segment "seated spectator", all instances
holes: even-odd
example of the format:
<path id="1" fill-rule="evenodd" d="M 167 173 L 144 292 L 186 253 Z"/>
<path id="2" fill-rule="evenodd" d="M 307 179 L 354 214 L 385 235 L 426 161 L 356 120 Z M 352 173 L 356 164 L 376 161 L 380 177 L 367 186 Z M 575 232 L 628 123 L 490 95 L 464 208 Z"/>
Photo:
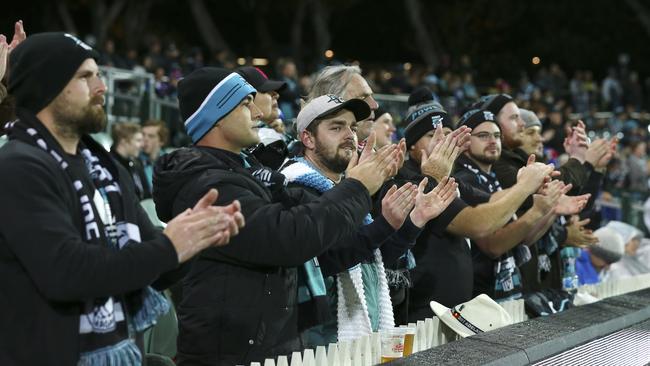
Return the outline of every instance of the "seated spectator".
<path id="1" fill-rule="evenodd" d="M 647 146 L 645 142 L 639 141 L 635 141 L 630 144 L 630 150 L 631 152 L 626 161 L 627 163 L 627 167 L 626 188 L 640 193 L 648 191 L 648 173 Z"/>
<path id="2" fill-rule="evenodd" d="M 122 165 L 129 173 L 135 186 L 136 194 L 140 200 L 146 199 L 152 197 L 148 182 L 142 164 L 138 158 L 142 148 L 143 136 L 140 126 L 134 123 L 116 123 L 112 125 L 111 132 L 113 143 L 111 150 L 112 157 Z"/>
<path id="3" fill-rule="evenodd" d="M 520 108 L 521 117 L 524 122 L 524 131 L 522 137 L 522 145 L 519 147 L 529 156 L 534 153 L 538 160 L 542 161 L 544 156 L 543 147 L 544 149 L 543 140 L 541 134 L 542 125 L 541 122 L 534 112 L 529 110 Z"/>
<path id="4" fill-rule="evenodd" d="M 258 133 L 261 140 L 264 135 L 264 140 L 260 145 L 256 146 L 252 153 L 258 160 L 263 165 L 276 170 L 282 165 L 288 154 L 287 145 L 290 141 L 288 136 L 281 136 L 283 139 L 270 141 L 268 137 L 277 135 L 277 131 L 270 125 L 279 117 L 280 111 L 278 107 L 278 98 L 281 91 L 287 88 L 287 83 L 278 81 L 270 80 L 259 68 L 246 66 L 238 69 L 237 72 L 249 83 L 257 90 L 254 101 L 255 105 L 259 108 L 262 114 L 259 120 Z"/>
<path id="5" fill-rule="evenodd" d="M 643 233 L 633 226 L 623 222 L 617 221 L 610 221 L 605 227 L 611 228 L 617 232 L 622 236 L 625 243 L 625 252 L 620 261 L 611 265 L 608 271 L 608 279 L 616 279 L 629 277 L 643 274 L 650 273 L 650 263 L 643 261 L 638 255 L 638 251 L 643 237 Z"/>
<path id="6" fill-rule="evenodd" d="M 375 121 L 373 126 L 373 130 L 375 133 L 376 138 L 375 145 L 376 148 L 380 148 L 389 144 L 392 143 L 393 135 L 396 130 L 391 114 L 384 110 L 383 108 L 379 107 L 375 112 Z"/>
<path id="7" fill-rule="evenodd" d="M 142 125 L 142 131 L 143 139 L 142 150 L 139 155 L 140 160 L 143 166 L 145 175 L 151 192 L 153 189 L 152 181 L 153 177 L 153 170 L 155 162 L 160 155 L 164 154 L 164 146 L 168 143 L 169 135 L 169 130 L 165 122 L 161 120 L 147 120 Z"/>
<path id="8" fill-rule="evenodd" d="M 582 250 L 581 254 L 576 261 L 576 271 L 580 285 L 591 284 L 595 284 L 602 281 L 602 276 L 611 264 L 618 262 L 624 254 L 624 240 L 617 231 L 609 227 L 602 227 L 593 233 L 598 238 L 598 242 L 590 247 Z"/>

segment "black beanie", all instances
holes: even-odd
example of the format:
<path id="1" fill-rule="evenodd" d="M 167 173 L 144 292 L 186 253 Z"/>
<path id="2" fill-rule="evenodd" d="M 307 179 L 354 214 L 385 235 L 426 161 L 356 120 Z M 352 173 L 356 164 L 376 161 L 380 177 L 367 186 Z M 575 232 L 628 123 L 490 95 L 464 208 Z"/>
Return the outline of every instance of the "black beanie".
<path id="1" fill-rule="evenodd" d="M 60 32 L 49 32 L 31 35 L 17 46 L 12 52 L 9 60 L 8 93 L 15 98 L 16 107 L 26 109 L 34 113 L 38 113 L 52 102 L 62 91 L 85 60 L 90 58 L 97 59 L 100 55 L 89 46 L 74 36 Z"/>
<path id="2" fill-rule="evenodd" d="M 480 108 L 492 112 L 496 117 L 506 103 L 514 101 L 510 95 L 504 94 L 491 94 L 493 95 L 488 95 L 484 97 L 478 101 L 482 103 Z"/>
<path id="3" fill-rule="evenodd" d="M 430 131 L 435 129 L 439 126 L 446 127 L 453 129 L 451 119 L 439 103 L 433 101 L 429 101 L 411 106 L 407 109 L 407 114 L 403 121 L 407 124 L 404 133 L 407 147 L 409 147 L 416 143 L 423 136 Z"/>
<path id="4" fill-rule="evenodd" d="M 478 109 L 473 109 L 464 113 L 459 119 L 457 128 L 462 126 L 466 126 L 472 129 L 474 129 L 479 125 L 485 122 L 491 122 L 495 124 L 500 130 L 500 127 L 493 112 L 488 110 Z"/>
<path id="5" fill-rule="evenodd" d="M 413 90 L 413 92 L 409 95 L 408 102 L 408 107 L 415 105 L 431 101 L 434 101 L 434 95 L 431 89 L 425 86 L 421 86 Z"/>

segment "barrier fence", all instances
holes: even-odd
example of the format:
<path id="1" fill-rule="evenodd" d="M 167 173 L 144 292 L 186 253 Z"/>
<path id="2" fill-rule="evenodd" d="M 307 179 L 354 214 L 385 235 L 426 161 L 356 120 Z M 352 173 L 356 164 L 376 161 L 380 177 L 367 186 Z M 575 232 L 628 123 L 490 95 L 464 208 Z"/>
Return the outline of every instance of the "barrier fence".
<path id="1" fill-rule="evenodd" d="M 295 352 L 291 355 L 281 355 L 274 359 L 267 359 L 263 362 L 252 362 L 249 366 L 369 366 L 381 363 L 381 346 L 380 335 L 377 331 L 370 335 L 362 337 L 351 342 L 340 342 L 318 347 L 314 350 L 306 349 L 301 352 Z M 436 317 L 426 319 L 407 325 L 416 328 L 413 349 L 413 353 L 430 349 L 460 339 L 457 335 Z M 594 285 L 581 286 L 577 291 L 580 296 L 590 295 L 600 300 L 644 289 L 650 288 L 650 274 L 621 279 L 612 280 Z M 514 324 L 528 320 L 524 306 L 524 300 L 519 299 L 505 302 L 500 304 L 511 316 Z"/>

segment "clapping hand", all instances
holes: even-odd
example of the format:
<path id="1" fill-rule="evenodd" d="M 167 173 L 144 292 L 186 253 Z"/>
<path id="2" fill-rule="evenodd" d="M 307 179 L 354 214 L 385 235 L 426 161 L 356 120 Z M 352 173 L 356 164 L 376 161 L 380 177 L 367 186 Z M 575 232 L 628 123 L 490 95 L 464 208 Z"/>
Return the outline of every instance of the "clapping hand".
<path id="1" fill-rule="evenodd" d="M 22 41 L 26 39 L 26 34 L 24 30 L 22 20 L 20 20 L 15 23 L 14 34 L 11 42 L 7 44 L 7 40 L 6 36 L 0 34 L 0 80 L 3 79 L 6 72 L 7 66 L 8 57 L 12 50 L 16 48 Z"/>
<path id="2" fill-rule="evenodd" d="M 566 225 L 567 233 L 567 237 L 564 243 L 569 246 L 573 246 L 583 248 L 590 246 L 598 242 L 598 238 L 593 234 L 592 230 L 586 229 L 585 227 L 590 221 L 590 219 L 580 220 L 578 216 L 574 214 L 571 218 L 567 226 Z"/>
<path id="3" fill-rule="evenodd" d="M 445 136 L 440 125 L 435 131 L 429 146 L 431 150 L 426 151 L 422 149 L 420 167 L 423 174 L 430 176 L 437 181 L 440 181 L 450 174 L 456 159 L 468 146 L 471 129 L 464 126 Z M 432 141 L 436 141 L 435 145 Z"/>
<path id="4" fill-rule="evenodd" d="M 411 220 L 415 226 L 422 228 L 429 221 L 435 218 L 441 214 L 457 196 L 457 184 L 453 178 L 445 177 L 430 192 L 425 194 L 424 191 L 429 180 L 425 177 L 418 186 L 417 193 L 415 200 L 415 206 L 410 215 Z"/>
<path id="5" fill-rule="evenodd" d="M 403 224 L 407 216 L 411 211 L 415 204 L 415 200 L 418 193 L 416 186 L 411 183 L 407 183 L 398 188 L 394 185 L 388 190 L 382 201 L 381 211 L 382 215 L 395 230 L 399 229 Z"/>

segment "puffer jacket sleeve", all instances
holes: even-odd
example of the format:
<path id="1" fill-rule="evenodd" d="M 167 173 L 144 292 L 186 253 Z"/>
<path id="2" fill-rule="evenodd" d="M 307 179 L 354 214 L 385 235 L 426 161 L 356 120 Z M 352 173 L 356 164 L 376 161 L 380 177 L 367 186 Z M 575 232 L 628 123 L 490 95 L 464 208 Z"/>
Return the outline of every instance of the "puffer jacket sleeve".
<path id="1" fill-rule="evenodd" d="M 231 239 L 229 245 L 217 248 L 211 248 L 206 255 L 217 254 L 220 259 L 251 265 L 274 266 L 297 266 L 321 254 L 330 247 L 353 233 L 363 222 L 364 217 L 371 210 L 371 200 L 367 189 L 356 179 L 345 179 L 335 187 L 313 201 L 301 203 L 291 207 L 281 203 L 270 202 L 268 198 L 260 196 L 245 186 L 230 182 L 224 183 L 217 181 L 207 185 L 195 184 L 191 194 L 192 199 L 177 198 L 188 203 L 198 200 L 209 188 L 216 188 L 219 192 L 218 205 L 225 205 L 239 199 L 247 225 L 236 236 Z M 176 210 L 182 208 L 177 205 Z"/>

